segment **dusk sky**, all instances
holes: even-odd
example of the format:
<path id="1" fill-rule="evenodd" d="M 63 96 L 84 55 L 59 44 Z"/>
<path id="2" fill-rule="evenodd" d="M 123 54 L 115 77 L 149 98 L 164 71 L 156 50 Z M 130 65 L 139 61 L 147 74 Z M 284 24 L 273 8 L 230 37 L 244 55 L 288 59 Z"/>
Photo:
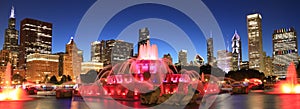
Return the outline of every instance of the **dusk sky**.
<path id="1" fill-rule="evenodd" d="M 243 60 L 248 60 L 248 45 L 246 15 L 255 12 L 261 13 L 263 18 L 262 22 L 263 34 L 263 48 L 266 52 L 268 56 L 272 56 L 272 34 L 275 29 L 294 27 L 296 31 L 300 31 L 300 26 L 299 22 L 300 16 L 298 10 L 300 10 L 299 6 L 300 2 L 297 0 L 274 0 L 270 1 L 264 0 L 202 0 L 211 11 L 219 25 L 224 36 L 225 42 L 230 41 L 236 29 L 242 40 Z M 7 28 L 9 14 L 12 5 L 15 7 L 17 23 L 17 29 L 19 30 L 21 20 L 25 18 L 31 18 L 53 23 L 53 36 L 52 53 L 65 51 L 65 44 L 69 42 L 70 37 L 75 35 L 77 27 L 88 9 L 97 1 L 95 0 L 0 0 L 0 49 L 3 45 L 5 27 Z M 111 27 L 108 26 L 100 35 L 99 40 L 103 39 L 107 40 L 108 39 L 116 38 L 121 31 L 114 32 L 114 29 L 119 30 L 123 30 L 122 26 L 115 26 L 116 22 L 121 23 L 124 25 L 134 19 L 153 16 L 153 18 L 157 18 L 161 14 L 173 13 L 178 16 L 176 18 L 171 16 L 167 17 L 164 17 L 164 20 L 170 20 L 179 21 L 178 23 L 190 25 L 190 22 L 184 17 L 187 17 L 163 6 L 145 5 L 148 8 L 144 10 L 140 7 L 137 6 L 130 9 L 125 10 L 117 16 L 115 17 L 115 21 L 111 21 Z M 192 40 L 198 53 L 206 59 L 206 45 L 203 33 L 195 32 L 185 32 Z M 173 58 L 173 62 L 177 62 L 177 51 L 165 42 L 158 40 L 153 40 L 159 47 L 159 57 L 166 53 L 171 53 Z M 180 35 L 183 33 L 179 31 L 172 33 L 171 29 L 164 33 L 164 31 L 160 28 L 152 28 L 149 24 L 150 35 Z M 133 29 L 147 26 L 145 22 L 136 22 L 130 27 Z M 125 31 L 123 34 L 128 35 L 132 35 L 138 39 L 138 30 L 136 29 L 134 33 L 129 33 Z M 89 57 L 90 49 L 84 51 L 85 61 L 87 61 L 91 58 Z M 127 17 L 128 13 L 139 13 L 145 11 L 148 13 L 137 14 L 132 17 Z M 193 31 L 193 27 L 188 27 L 182 31 Z M 189 56 L 189 60 L 193 59 L 193 56 Z M 150 12 L 148 9 L 154 9 Z M 216 55 L 216 48 L 215 50 L 215 57 Z"/>

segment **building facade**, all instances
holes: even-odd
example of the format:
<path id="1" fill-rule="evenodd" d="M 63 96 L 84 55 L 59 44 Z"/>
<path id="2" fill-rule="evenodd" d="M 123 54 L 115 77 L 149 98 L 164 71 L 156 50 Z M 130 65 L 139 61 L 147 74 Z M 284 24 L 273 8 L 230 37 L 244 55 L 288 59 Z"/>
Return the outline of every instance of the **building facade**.
<path id="1" fill-rule="evenodd" d="M 218 50 L 217 53 L 217 66 L 221 69 L 227 73 L 233 69 L 232 66 L 232 53 L 226 50 Z"/>
<path id="2" fill-rule="evenodd" d="M 107 40 L 106 43 L 106 50 L 105 55 L 106 53 L 106 59 L 105 64 L 107 65 L 111 64 L 114 65 L 125 61 L 129 59 L 133 56 L 133 44 L 131 43 L 120 40 Z"/>
<path id="3" fill-rule="evenodd" d="M 248 50 L 249 64 L 249 68 L 252 69 L 259 70 L 260 72 L 264 72 L 265 68 L 264 63 L 263 51 L 262 38 L 262 16 L 258 13 L 254 13 L 256 14 L 251 14 L 247 16 L 247 20 L 248 36 Z"/>
<path id="4" fill-rule="evenodd" d="M 231 42 L 232 40 L 232 70 L 237 71 L 235 70 L 240 70 L 240 64 L 242 61 L 242 52 L 241 41 L 240 37 L 237 32 L 236 30 L 233 36 Z"/>
<path id="5" fill-rule="evenodd" d="M 178 54 L 178 60 L 179 62 L 178 63 L 183 66 L 187 66 L 188 65 L 187 56 L 187 50 L 180 50 Z"/>
<path id="6" fill-rule="evenodd" d="M 279 77 L 280 78 L 285 78 L 286 76 L 287 68 L 291 62 L 294 62 L 296 66 L 298 63 L 298 51 L 297 38 L 297 34 L 294 28 L 290 28 L 286 29 L 279 29 L 274 31 L 273 36 L 273 59 L 274 57 L 273 64 L 274 75 Z"/>
<path id="7" fill-rule="evenodd" d="M 273 74 L 273 58 L 269 56 L 266 56 L 265 59 L 265 73 L 264 71 L 265 76 L 272 76 Z"/>
<path id="8" fill-rule="evenodd" d="M 214 66 L 215 64 L 214 50 L 213 45 L 213 38 L 211 37 L 212 38 L 208 38 L 207 41 L 207 60 L 209 65 Z"/>
<path id="9" fill-rule="evenodd" d="M 101 52 L 105 50 L 102 49 L 104 49 L 104 45 L 102 45 L 101 41 L 95 41 L 91 43 L 91 61 L 94 62 L 100 62 L 101 60 Z"/>
<path id="10" fill-rule="evenodd" d="M 66 45 L 66 51 L 63 58 L 63 75 L 70 76 L 72 80 L 76 80 L 79 75 L 80 75 L 81 71 L 81 64 L 83 60 L 81 53 L 80 55 L 81 51 L 81 50 L 78 49 L 75 42 L 74 41 L 72 37 L 69 42 Z"/>
<path id="11" fill-rule="evenodd" d="M 52 24 L 47 22 L 37 20 L 28 18 L 26 18 L 21 21 L 20 32 L 20 58 L 19 65 L 22 66 L 26 65 L 26 59 L 27 55 L 34 53 L 49 54 L 51 54 L 52 50 Z"/>
<path id="12" fill-rule="evenodd" d="M 27 55 L 27 65 L 26 76 L 25 78 L 29 81 L 36 82 L 40 82 L 46 79 L 46 75 L 48 75 L 48 77 L 54 76 L 58 77 L 59 60 L 59 56 L 58 55 L 46 54 L 35 53 Z"/>
<path id="13" fill-rule="evenodd" d="M 14 14 L 15 14 L 14 11 L 14 7 L 12 7 L 11 12 L 11 14 L 8 21 L 8 28 L 6 29 L 5 30 L 4 42 L 3 46 L 3 50 L 8 50 L 14 52 L 19 52 L 18 38 L 19 32 L 15 27 L 16 27 L 16 20 Z"/>

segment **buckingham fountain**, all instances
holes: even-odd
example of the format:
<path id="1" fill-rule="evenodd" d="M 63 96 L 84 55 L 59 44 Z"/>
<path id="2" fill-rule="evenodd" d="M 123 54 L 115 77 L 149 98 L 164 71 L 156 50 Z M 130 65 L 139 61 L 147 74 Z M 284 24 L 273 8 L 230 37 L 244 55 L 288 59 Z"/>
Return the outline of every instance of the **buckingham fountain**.
<path id="1" fill-rule="evenodd" d="M 117 64 L 113 66 L 112 65 L 110 70 L 104 70 L 100 72 L 93 85 L 82 85 L 79 89 L 81 96 L 86 97 L 100 97 L 121 100 L 140 100 L 142 104 L 160 104 L 170 99 L 175 97 L 175 99 L 168 101 L 175 103 L 182 103 L 187 104 L 193 99 L 197 99 L 202 97 L 206 94 L 218 94 L 220 90 L 216 82 L 219 79 L 211 75 L 207 75 L 201 74 L 193 70 L 186 70 L 184 69 L 178 72 L 173 64 L 173 70 L 171 70 L 169 65 L 167 64 L 167 60 L 158 58 L 158 48 L 155 44 L 151 45 L 149 41 L 144 45 L 140 45 L 139 50 L 138 57 L 130 59 L 122 63 Z M 204 76 L 206 80 L 209 78 L 210 81 L 204 81 Z"/>

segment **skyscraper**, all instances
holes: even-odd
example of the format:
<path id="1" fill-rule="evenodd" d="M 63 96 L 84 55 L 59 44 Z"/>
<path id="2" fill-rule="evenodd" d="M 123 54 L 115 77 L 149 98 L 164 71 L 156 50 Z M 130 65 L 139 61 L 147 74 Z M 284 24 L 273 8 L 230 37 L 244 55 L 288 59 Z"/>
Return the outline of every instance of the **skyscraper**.
<path id="1" fill-rule="evenodd" d="M 6 63 L 9 62 L 12 64 L 13 68 L 13 69 L 17 68 L 18 61 L 19 50 L 18 39 L 19 31 L 15 29 L 16 25 L 15 12 L 14 7 L 12 7 L 10 16 L 8 22 L 8 28 L 5 29 L 4 43 L 3 46 L 3 53 L 6 52 L 11 55 L 8 56 L 10 57 L 5 57 L 10 59 L 8 60 L 4 60 L 6 61 L 0 63 L 5 63 L 4 67 L 5 65 L 6 67 Z M 1 60 L 3 61 L 3 59 Z M 2 54 L 2 51 L 1 52 Z"/>
<path id="2" fill-rule="evenodd" d="M 105 48 L 106 46 L 105 51 L 106 57 L 105 61 L 105 65 L 111 64 L 113 65 L 117 64 L 121 62 L 123 62 L 129 59 L 133 56 L 133 44 L 131 43 L 120 40 L 107 40 L 106 43 Z"/>
<path id="3" fill-rule="evenodd" d="M 237 32 L 236 30 L 232 38 L 232 70 L 234 70 L 235 71 L 240 69 L 240 64 L 242 61 L 242 54 L 241 45 L 241 41 L 240 37 Z"/>
<path id="4" fill-rule="evenodd" d="M 274 75 L 279 76 L 279 78 L 285 78 L 286 76 L 287 67 L 289 66 L 290 62 L 294 62 L 296 66 L 298 63 L 298 51 L 297 40 L 297 36 L 296 32 L 294 28 L 289 28 L 287 29 L 279 29 L 274 31 L 273 36 L 273 67 Z"/>
<path id="5" fill-rule="evenodd" d="M 213 66 L 215 63 L 214 53 L 213 42 L 213 38 L 211 37 L 212 38 L 208 38 L 207 41 L 207 58 L 208 64 Z"/>
<path id="6" fill-rule="evenodd" d="M 99 62 L 100 60 L 100 49 L 101 45 L 100 47 L 101 42 L 99 41 L 95 41 L 91 43 L 91 61 L 94 62 Z"/>
<path id="7" fill-rule="evenodd" d="M 185 66 L 188 64 L 187 59 L 187 50 L 180 50 L 178 54 L 178 60 L 180 65 Z"/>
<path id="8" fill-rule="evenodd" d="M 138 52 L 139 54 L 139 49 L 140 45 L 146 45 L 148 41 L 149 39 L 150 41 L 150 35 L 149 37 L 150 34 L 148 28 L 147 27 L 145 28 L 139 29 L 139 35 L 138 48 Z"/>
<path id="9" fill-rule="evenodd" d="M 12 7 L 11 11 L 11 15 L 10 15 L 8 23 L 8 27 L 5 31 L 5 36 L 4 41 L 5 39 L 3 46 L 3 50 L 8 50 L 13 52 L 17 52 L 19 51 L 18 40 L 18 33 L 19 35 L 18 29 L 17 31 L 15 27 L 16 25 L 16 20 L 14 14 L 15 14 L 14 7 Z"/>
<path id="10" fill-rule="evenodd" d="M 265 59 L 265 73 L 264 71 L 265 76 L 269 76 L 273 75 L 273 62 L 272 64 L 273 58 L 269 56 L 266 56 Z"/>
<path id="11" fill-rule="evenodd" d="M 226 50 L 218 50 L 217 53 L 217 66 L 221 69 L 227 73 L 231 70 L 232 70 L 232 60 L 231 62 L 232 58 L 232 53 Z"/>
<path id="12" fill-rule="evenodd" d="M 256 14 L 251 14 L 247 16 L 247 20 L 248 36 L 248 48 L 249 68 L 252 69 L 259 70 L 260 72 L 264 72 L 265 69 L 264 64 L 263 48 L 262 43 L 262 16 L 258 13 L 254 13 Z"/>
<path id="13" fill-rule="evenodd" d="M 20 35 L 20 64 L 18 65 L 24 65 L 26 62 L 26 56 L 33 53 L 50 54 L 51 54 L 52 50 L 52 24 L 50 23 L 37 20 L 28 18 L 26 18 L 21 21 L 21 25 L 20 30 L 21 30 Z"/>

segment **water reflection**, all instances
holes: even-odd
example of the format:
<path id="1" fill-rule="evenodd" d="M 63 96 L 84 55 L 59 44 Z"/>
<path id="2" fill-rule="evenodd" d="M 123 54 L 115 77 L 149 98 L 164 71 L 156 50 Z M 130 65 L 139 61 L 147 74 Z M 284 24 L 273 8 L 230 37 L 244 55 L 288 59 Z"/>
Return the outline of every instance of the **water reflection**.
<path id="1" fill-rule="evenodd" d="M 45 98 L 39 98 L 29 101 L 20 101 L 0 102 L 0 108 L 11 109 L 96 109 L 94 108 L 101 109 L 108 109 L 121 108 L 118 106 L 122 104 L 124 108 L 129 108 L 124 106 L 125 105 L 136 108 L 147 108 L 147 106 L 141 105 L 140 102 L 126 101 L 118 101 L 119 105 L 114 104 L 117 103 L 113 100 L 95 98 L 83 99 L 78 97 L 71 99 L 57 99 L 54 97 L 47 97 Z M 269 95 L 261 93 L 250 93 L 246 95 L 237 95 L 223 94 L 219 95 L 215 101 L 209 109 L 300 109 L 300 95 Z M 199 109 L 199 105 L 189 105 L 185 107 L 187 109 Z M 168 108 L 172 107 L 172 109 L 183 108 L 182 106 L 160 106 L 159 108 L 169 107 Z M 114 105 L 116 107 L 110 107 Z"/>
<path id="2" fill-rule="evenodd" d="M 278 99 L 280 100 L 280 104 L 277 106 L 280 107 L 280 109 L 299 109 L 300 107 L 300 95 L 279 95 Z"/>

